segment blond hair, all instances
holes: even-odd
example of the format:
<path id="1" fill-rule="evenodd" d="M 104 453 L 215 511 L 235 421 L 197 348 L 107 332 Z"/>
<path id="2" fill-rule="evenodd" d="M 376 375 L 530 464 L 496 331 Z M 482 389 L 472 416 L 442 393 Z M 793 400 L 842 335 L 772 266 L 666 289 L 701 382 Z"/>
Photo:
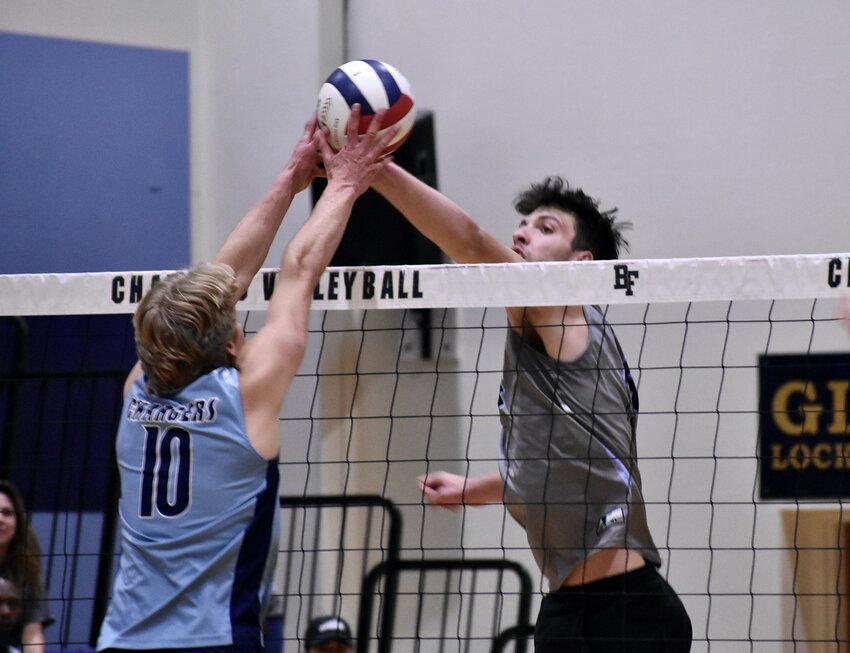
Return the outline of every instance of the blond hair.
<path id="1" fill-rule="evenodd" d="M 159 395 L 174 394 L 199 376 L 216 368 L 233 364 L 225 347 L 233 332 L 236 295 L 236 283 L 234 270 L 225 264 L 202 263 L 189 270 L 180 271 L 163 279 L 147 292 L 135 313 L 134 322 L 137 354 L 147 378 L 147 391 Z"/>

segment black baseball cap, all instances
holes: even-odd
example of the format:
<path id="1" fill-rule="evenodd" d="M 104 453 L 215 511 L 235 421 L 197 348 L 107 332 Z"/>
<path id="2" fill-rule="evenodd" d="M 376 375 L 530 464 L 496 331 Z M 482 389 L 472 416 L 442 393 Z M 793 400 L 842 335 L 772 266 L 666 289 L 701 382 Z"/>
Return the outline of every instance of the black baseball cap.
<path id="1" fill-rule="evenodd" d="M 321 643 L 329 641 L 340 641 L 352 647 L 354 646 L 351 630 L 346 621 L 339 617 L 330 615 L 318 617 L 311 620 L 308 625 L 304 637 L 304 646 L 308 649 Z"/>

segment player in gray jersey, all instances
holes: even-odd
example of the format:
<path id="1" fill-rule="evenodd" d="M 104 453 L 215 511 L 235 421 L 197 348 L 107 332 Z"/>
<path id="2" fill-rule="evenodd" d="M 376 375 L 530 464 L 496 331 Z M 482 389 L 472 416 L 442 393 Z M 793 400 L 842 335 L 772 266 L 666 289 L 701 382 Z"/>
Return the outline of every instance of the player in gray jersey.
<path id="1" fill-rule="evenodd" d="M 636 453 L 637 395 L 629 369 L 613 331 L 597 306 L 570 305 L 553 307 L 508 307 L 509 326 L 499 404 L 502 423 L 500 470 L 474 479 L 441 471 L 428 474 L 419 480 L 427 503 L 448 508 L 502 502 L 526 531 L 531 550 L 551 590 L 543 599 L 535 628 L 535 648 L 538 653 L 584 652 L 589 653 L 683 653 L 690 650 L 692 634 L 690 619 L 677 594 L 657 571 L 661 561 L 648 529 Z M 497 241 L 456 204 L 394 164 L 378 174 L 373 184 L 410 222 L 457 263 L 488 263 L 534 261 L 583 261 L 616 259 L 625 243 L 614 211 L 600 212 L 597 202 L 559 177 L 550 177 L 520 194 L 514 207 L 523 216 L 510 248 Z"/>

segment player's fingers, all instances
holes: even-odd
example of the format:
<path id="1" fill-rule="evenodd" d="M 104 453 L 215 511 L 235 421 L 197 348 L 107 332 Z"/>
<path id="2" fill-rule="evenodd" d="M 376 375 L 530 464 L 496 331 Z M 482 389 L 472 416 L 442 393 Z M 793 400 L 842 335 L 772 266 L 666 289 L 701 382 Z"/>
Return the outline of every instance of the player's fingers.
<path id="1" fill-rule="evenodd" d="M 327 137 L 323 134 L 319 139 L 318 151 L 321 159 L 316 163 L 320 171 L 319 175 L 329 179 L 333 173 L 334 167 L 334 161 L 339 153 L 331 146 Z"/>
<path id="2" fill-rule="evenodd" d="M 379 132 L 383 123 L 388 110 L 387 108 L 382 108 L 376 112 L 369 124 L 366 134 L 373 137 Z"/>
<path id="3" fill-rule="evenodd" d="M 430 505 L 435 506 L 441 505 L 442 502 L 438 493 L 428 487 L 424 487 L 422 492 L 423 498 L 426 504 Z"/>
<path id="4" fill-rule="evenodd" d="M 320 130 L 317 130 L 315 137 L 317 147 L 322 159 L 326 161 L 332 157 L 335 153 L 328 141 L 328 128 L 326 127 Z"/>
<path id="5" fill-rule="evenodd" d="M 384 152 L 392 140 L 396 137 L 400 129 L 400 125 L 396 124 L 382 132 L 372 146 L 373 151 L 377 151 L 379 157 Z"/>
<path id="6" fill-rule="evenodd" d="M 304 139 L 308 138 L 312 136 L 316 130 L 318 122 L 318 116 L 316 111 L 314 111 L 305 126 Z"/>
<path id="7" fill-rule="evenodd" d="M 346 127 L 346 144 L 356 144 L 358 135 L 361 111 L 361 106 L 359 103 L 355 103 L 351 109 Z"/>
<path id="8" fill-rule="evenodd" d="M 419 483 L 419 487 L 421 487 L 423 492 L 434 492 L 439 484 L 435 482 L 433 477 L 429 474 L 424 474 L 418 478 Z"/>

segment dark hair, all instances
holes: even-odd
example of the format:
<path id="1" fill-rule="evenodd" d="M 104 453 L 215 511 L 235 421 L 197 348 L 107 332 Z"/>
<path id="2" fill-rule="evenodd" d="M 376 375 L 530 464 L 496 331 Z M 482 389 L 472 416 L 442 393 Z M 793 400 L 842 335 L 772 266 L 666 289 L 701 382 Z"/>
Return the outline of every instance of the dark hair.
<path id="1" fill-rule="evenodd" d="M 544 207 L 556 208 L 572 214 L 576 219 L 576 235 L 571 246 L 577 250 L 589 250 L 593 255 L 594 260 L 610 260 L 619 258 L 620 248 L 628 250 L 628 241 L 622 236 L 622 231 L 631 227 L 631 223 L 626 222 L 616 223 L 617 207 L 603 212 L 599 210 L 599 201 L 587 195 L 579 188 L 572 188 L 564 178 L 557 176 L 550 176 L 540 183 L 534 183 L 515 197 L 514 208 L 522 215 L 527 216 L 539 208 Z"/>
<path id="2" fill-rule="evenodd" d="M 28 520 L 21 495 L 15 486 L 9 480 L 0 480 L 0 494 L 6 495 L 14 507 L 16 518 L 16 531 L 5 556 L 0 562 L 0 574 L 14 582 L 23 593 L 32 593 L 38 591 L 42 585 L 41 570 L 41 550 L 36 536 Z"/>

